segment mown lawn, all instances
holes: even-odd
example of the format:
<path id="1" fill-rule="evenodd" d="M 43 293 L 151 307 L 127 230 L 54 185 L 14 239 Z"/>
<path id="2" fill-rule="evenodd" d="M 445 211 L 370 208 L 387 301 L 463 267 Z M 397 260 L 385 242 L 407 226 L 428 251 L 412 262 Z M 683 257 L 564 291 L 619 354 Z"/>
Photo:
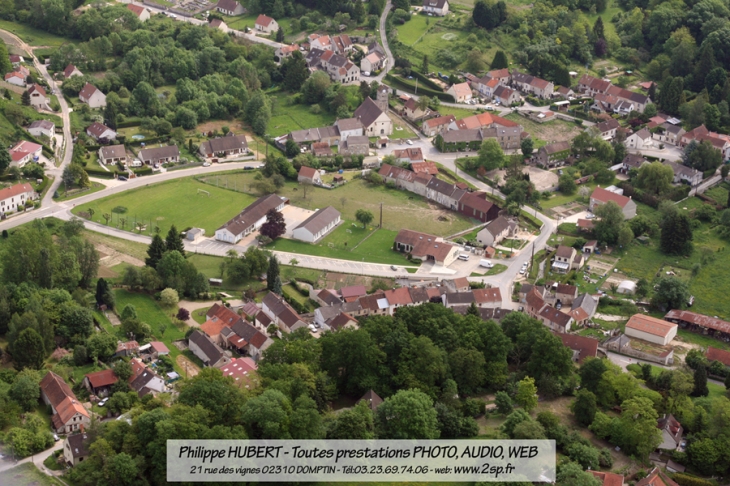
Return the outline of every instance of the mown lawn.
<path id="1" fill-rule="evenodd" d="M 255 200 L 252 196 L 219 188 L 199 182 L 189 177 L 177 180 L 156 184 L 114 195 L 74 208 L 73 213 L 77 215 L 81 212 L 88 212 L 89 207 L 94 210 L 93 220 L 104 224 L 103 214 L 107 213 L 113 215 L 109 225 L 121 228 L 120 217 L 125 220 L 125 229 L 132 230 L 136 221 L 144 222 L 147 226 L 145 233 L 152 234 L 155 226 L 159 226 L 162 234 L 166 234 L 171 225 L 175 225 L 179 231 L 191 227 L 202 227 L 209 236 L 218 228 Z M 127 209 L 123 214 L 114 213 L 113 209 L 119 207 Z M 209 191 L 209 196 L 199 190 Z"/>
<path id="2" fill-rule="evenodd" d="M 440 23 L 438 18 L 418 14 L 420 15 L 412 15 L 410 20 L 405 23 L 405 24 L 397 26 L 398 34 L 398 40 L 407 46 L 411 46 L 419 40 L 428 30 L 432 26 L 438 23 Z"/>
<path id="3" fill-rule="evenodd" d="M 84 195 L 88 195 L 97 192 L 106 188 L 104 184 L 97 182 L 93 182 L 90 188 L 81 189 L 77 187 L 70 189 L 66 191 L 63 184 L 58 189 L 59 198 L 53 200 L 59 202 L 69 200 Z"/>
<path id="4" fill-rule="evenodd" d="M 304 192 L 297 183 L 288 182 L 276 193 L 289 198 L 292 205 L 312 210 L 332 205 L 341 212 L 343 220 L 355 221 L 355 214 L 358 209 L 366 209 L 373 213 L 374 219 L 370 226 L 374 227 L 378 224 L 381 205 L 383 212 L 383 228 L 396 231 L 404 228 L 441 236 L 454 234 L 478 224 L 477 220 L 472 220 L 454 212 L 430 204 L 422 197 L 403 190 L 390 189 L 383 185 L 375 186 L 360 179 L 355 179 L 333 190 L 315 187 L 309 188 L 304 199 Z M 253 191 L 252 186 L 255 174 L 253 171 L 236 171 L 199 179 L 215 186 L 217 180 L 220 187 L 237 188 L 241 191 Z"/>
<path id="5" fill-rule="evenodd" d="M 192 262 L 198 270 L 204 274 L 207 278 L 221 278 L 220 264 L 227 258 L 208 255 L 196 254 L 190 254 L 187 259 Z M 238 292 L 248 288 L 258 291 L 264 288 L 264 284 L 257 279 L 253 278 L 240 282 L 234 282 L 229 279 L 226 273 L 223 274 L 223 284 L 219 287 L 211 287 L 212 292 L 229 290 Z"/>
<path id="6" fill-rule="evenodd" d="M 272 116 L 268 127 L 268 134 L 274 137 L 286 134 L 292 131 L 304 129 L 331 126 L 336 119 L 335 115 L 327 111 L 324 104 L 310 105 L 295 103 L 295 96 L 277 89 L 272 89 L 267 92 L 272 101 Z M 359 106 L 362 100 L 358 90 L 358 86 L 347 86 L 341 88 L 346 95 L 348 109 L 352 112 Z"/>
<path id="7" fill-rule="evenodd" d="M 350 226 L 350 222 L 345 222 L 333 233 L 314 244 L 288 239 L 279 239 L 269 245 L 268 249 L 286 252 L 298 253 L 353 261 L 363 261 L 386 264 L 410 265 L 403 254 L 393 251 L 392 246 L 397 232 L 383 229 L 378 230 L 354 250 L 351 248 L 360 241 L 356 238 L 347 240 L 346 230 L 352 228 L 354 232 L 356 227 Z M 347 241 L 348 246 L 343 245 Z"/>

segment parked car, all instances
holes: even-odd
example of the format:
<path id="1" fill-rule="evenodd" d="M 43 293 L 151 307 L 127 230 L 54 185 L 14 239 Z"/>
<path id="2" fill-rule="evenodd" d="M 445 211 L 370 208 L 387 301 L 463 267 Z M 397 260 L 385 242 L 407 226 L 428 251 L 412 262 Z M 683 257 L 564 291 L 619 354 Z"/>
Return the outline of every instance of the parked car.
<path id="1" fill-rule="evenodd" d="M 103 399 L 98 403 L 98 406 L 103 407 L 109 399 L 108 397 Z"/>
<path id="2" fill-rule="evenodd" d="M 207 167 L 211 166 L 211 163 L 206 161 L 206 162 L 203 163 L 203 167 Z"/>
<path id="3" fill-rule="evenodd" d="M 395 265 L 391 265 L 391 270 L 396 271 L 397 271 L 397 267 Z"/>
<path id="4" fill-rule="evenodd" d="M 126 181 L 128 180 L 127 177 L 123 176 L 118 176 L 118 180 L 121 181 Z"/>
<path id="5" fill-rule="evenodd" d="M 60 440 L 59 436 L 57 434 L 53 434 L 53 438 L 55 442 L 56 440 L 56 442 Z"/>
<path id="6" fill-rule="evenodd" d="M 412 140 L 408 139 L 410 140 L 406 140 L 406 143 L 409 145 L 413 145 L 413 144 Z"/>

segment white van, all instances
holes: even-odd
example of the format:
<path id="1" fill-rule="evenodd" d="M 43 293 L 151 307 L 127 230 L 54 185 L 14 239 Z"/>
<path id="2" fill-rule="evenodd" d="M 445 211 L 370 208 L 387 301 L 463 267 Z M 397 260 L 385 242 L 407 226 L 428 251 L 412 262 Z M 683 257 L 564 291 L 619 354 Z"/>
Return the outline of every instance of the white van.
<path id="1" fill-rule="evenodd" d="M 493 266 L 492 262 L 490 260 L 482 259 L 480 261 L 480 266 L 487 268 L 492 268 Z"/>
<path id="2" fill-rule="evenodd" d="M 132 167 L 141 167 L 143 165 L 141 161 L 137 159 L 136 159 L 131 163 Z"/>
<path id="3" fill-rule="evenodd" d="M 458 255 L 458 259 L 463 261 L 467 261 L 470 259 L 470 255 L 465 253 L 462 253 Z"/>
<path id="4" fill-rule="evenodd" d="M 371 73 L 368 71 L 364 71 L 361 73 L 362 75 L 363 76 L 369 77 Z"/>

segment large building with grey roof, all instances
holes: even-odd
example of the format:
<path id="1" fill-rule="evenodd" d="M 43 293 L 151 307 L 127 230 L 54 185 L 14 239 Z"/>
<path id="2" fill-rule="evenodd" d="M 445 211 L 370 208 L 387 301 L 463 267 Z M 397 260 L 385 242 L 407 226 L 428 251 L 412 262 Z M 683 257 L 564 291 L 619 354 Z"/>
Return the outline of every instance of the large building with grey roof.
<path id="1" fill-rule="evenodd" d="M 341 221 L 341 213 L 331 206 L 318 210 L 293 230 L 292 237 L 295 239 L 311 243 L 316 242 L 335 228 Z"/>
<path id="2" fill-rule="evenodd" d="M 234 244 L 240 240 L 262 226 L 266 219 L 266 214 L 272 209 L 279 211 L 289 202 L 288 198 L 281 197 L 275 194 L 271 194 L 260 198 L 246 208 L 238 215 L 216 230 L 215 235 L 216 240 Z"/>

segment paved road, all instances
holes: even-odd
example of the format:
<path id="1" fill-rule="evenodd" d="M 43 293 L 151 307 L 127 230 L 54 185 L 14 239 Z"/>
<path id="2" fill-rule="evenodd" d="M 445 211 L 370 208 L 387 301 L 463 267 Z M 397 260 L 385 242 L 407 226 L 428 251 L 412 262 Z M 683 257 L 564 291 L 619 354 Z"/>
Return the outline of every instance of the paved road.
<path id="1" fill-rule="evenodd" d="M 387 57 L 387 63 L 380 75 L 375 78 L 379 83 L 382 83 L 384 78 L 388 71 L 394 67 L 395 60 L 389 48 L 386 29 L 386 23 L 387 17 L 392 7 L 391 0 L 388 0 L 380 17 L 380 36 L 381 42 Z"/>
<path id="2" fill-rule="evenodd" d="M 54 452 L 63 448 L 63 439 L 55 442 L 52 447 L 42 452 L 18 461 L 6 460 L 0 461 L 0 472 L 2 472 L 13 468 L 19 465 L 32 462 L 43 472 L 48 475 L 54 475 L 43 466 L 43 462 Z"/>
<path id="3" fill-rule="evenodd" d="M 54 92 L 58 93 L 57 99 L 61 108 L 61 115 L 63 122 L 64 151 L 61 163 L 58 167 L 49 167 L 46 172 L 48 176 L 52 176 L 54 179 L 43 201 L 43 205 L 50 205 L 52 202 L 52 196 L 61 183 L 61 176 L 64 167 L 71 162 L 73 151 L 70 125 L 70 111 L 67 102 L 61 94 L 55 82 L 49 74 L 45 65 L 41 64 L 33 52 L 33 48 L 27 44 L 14 34 L 5 30 L 1 31 L 12 38 L 17 46 L 27 52 L 37 70 L 40 72 Z"/>

